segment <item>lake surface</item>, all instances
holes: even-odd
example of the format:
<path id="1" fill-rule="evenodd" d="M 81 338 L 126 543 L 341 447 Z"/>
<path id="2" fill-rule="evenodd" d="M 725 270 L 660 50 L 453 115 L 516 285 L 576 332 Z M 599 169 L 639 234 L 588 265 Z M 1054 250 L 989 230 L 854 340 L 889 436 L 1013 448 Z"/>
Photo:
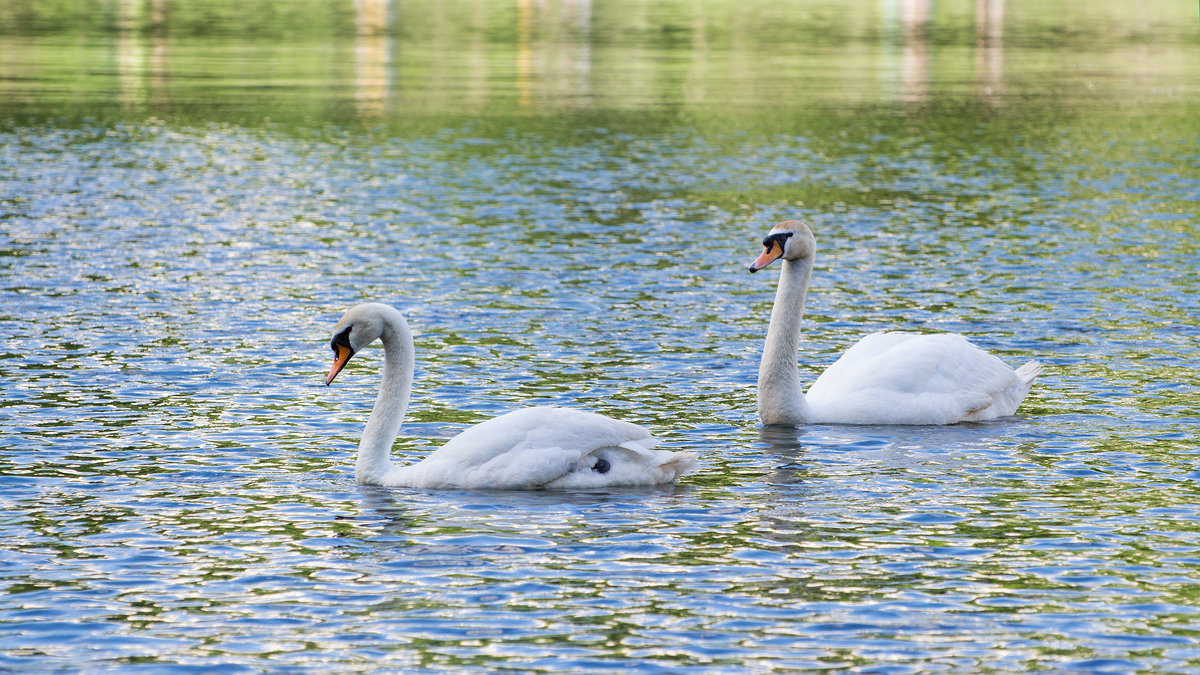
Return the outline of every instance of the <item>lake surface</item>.
<path id="1" fill-rule="evenodd" d="M 518 3 L 294 2 L 281 7 L 217 1 L 190 8 L 161 0 L 56 6 L 0 0 L 0 671 L 22 672 L 525 672 L 1026 671 L 1200 672 L 1200 114 L 1200 21 L 1189 3 L 1126 2 Z M 567 405 L 650 426 L 667 447 L 697 451 L 701 468 L 672 487 L 574 492 L 439 491 L 356 487 L 352 455 L 378 385 L 379 348 L 366 351 L 327 389 L 330 329 L 344 309 L 368 299 L 403 310 L 417 334 L 417 392 L 394 456 L 415 460 L 470 424 L 524 405 Z M 762 427 L 755 418 L 754 381 L 778 271 L 745 273 L 771 224 L 790 217 L 808 220 L 819 242 L 799 367 L 811 379 L 869 330 L 960 331 L 1013 366 L 1037 358 L 1046 368 L 1016 418 L 946 427 Z"/>

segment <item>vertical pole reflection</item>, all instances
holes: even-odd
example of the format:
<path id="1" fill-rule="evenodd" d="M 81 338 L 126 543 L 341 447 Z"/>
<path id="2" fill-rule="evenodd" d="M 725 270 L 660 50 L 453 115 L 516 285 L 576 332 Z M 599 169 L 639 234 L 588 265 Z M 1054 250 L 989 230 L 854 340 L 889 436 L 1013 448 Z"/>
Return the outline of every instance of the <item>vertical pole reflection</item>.
<path id="1" fill-rule="evenodd" d="M 168 43 L 166 35 L 167 10 L 166 5 L 169 0 L 150 0 L 150 42 L 149 73 L 150 103 L 164 109 L 169 103 L 168 85 Z"/>
<path id="2" fill-rule="evenodd" d="M 901 18 L 904 38 L 904 45 L 902 50 L 900 72 L 902 101 L 916 103 L 925 101 L 928 95 L 929 73 L 929 25 L 931 17 L 931 0 L 902 0 Z"/>
<path id="3" fill-rule="evenodd" d="M 565 34 L 565 82 L 568 99 L 571 103 L 579 107 L 587 107 L 591 104 L 592 38 L 592 0 L 564 0 L 564 22 L 568 28 Z"/>
<path id="4" fill-rule="evenodd" d="M 355 21 L 356 27 L 355 50 L 355 101 L 358 114 L 365 116 L 382 116 L 386 111 L 389 97 L 391 76 L 391 41 L 388 30 L 393 0 L 355 0 Z"/>
<path id="5" fill-rule="evenodd" d="M 117 6 L 117 37 L 115 47 L 115 65 L 118 83 L 117 99 L 123 108 L 133 108 L 144 104 L 146 97 L 145 70 L 145 45 L 144 38 L 139 30 L 142 23 L 142 0 L 121 0 Z"/>
<path id="6" fill-rule="evenodd" d="M 587 107 L 592 99 L 592 53 L 593 9 L 591 0 L 517 0 L 516 37 L 516 88 L 518 109 L 527 111 L 538 105 L 573 107 Z"/>
<path id="7" fill-rule="evenodd" d="M 516 84 L 518 96 L 518 106 L 520 110 L 528 110 L 532 104 L 533 70 L 533 32 L 532 28 L 533 16 L 533 0 L 517 0 L 517 27 Z"/>
<path id="8" fill-rule="evenodd" d="M 168 45 L 165 35 L 166 15 L 166 0 L 150 0 L 148 5 L 140 0 L 121 0 L 117 6 L 117 37 L 115 45 L 115 66 L 118 83 L 117 100 L 125 109 L 140 108 L 149 103 L 162 107 L 169 102 L 167 83 Z"/>
<path id="9" fill-rule="evenodd" d="M 1003 34 L 1004 0 L 976 0 L 975 7 L 975 78 L 978 85 L 979 97 L 986 102 L 994 106 L 999 104 L 1003 79 Z"/>

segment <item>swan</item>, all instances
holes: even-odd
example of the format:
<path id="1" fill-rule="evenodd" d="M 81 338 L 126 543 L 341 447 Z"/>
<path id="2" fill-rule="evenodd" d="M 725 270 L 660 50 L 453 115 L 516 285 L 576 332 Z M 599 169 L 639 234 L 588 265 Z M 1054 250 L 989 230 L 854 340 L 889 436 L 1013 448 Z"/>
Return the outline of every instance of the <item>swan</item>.
<path id="1" fill-rule="evenodd" d="M 327 387 L 357 352 L 379 339 L 384 349 L 382 384 L 360 440 L 355 470 L 357 484 L 420 488 L 482 488 L 505 489 L 582 488 L 670 483 L 695 467 L 695 453 L 655 450 L 658 441 L 643 427 L 598 414 L 554 407 L 534 407 L 517 410 L 472 426 L 417 463 L 397 466 L 390 461 L 391 449 L 403 421 L 410 399 L 415 364 L 413 335 L 403 315 L 391 306 L 366 302 L 349 309 L 336 324 L 330 344 L 336 358 L 325 380 Z"/>
<path id="2" fill-rule="evenodd" d="M 816 252 L 816 241 L 807 223 L 791 220 L 776 224 L 763 240 L 764 250 L 748 267 L 751 274 L 782 258 L 782 269 L 761 360 L 758 378 L 758 414 L 764 424 L 880 424 L 941 425 L 984 420 L 1013 415 L 1042 368 L 1033 360 L 1014 370 L 958 334 L 917 334 L 901 332 L 885 332 L 868 334 L 823 372 L 805 394 L 796 367 L 805 299 Z"/>

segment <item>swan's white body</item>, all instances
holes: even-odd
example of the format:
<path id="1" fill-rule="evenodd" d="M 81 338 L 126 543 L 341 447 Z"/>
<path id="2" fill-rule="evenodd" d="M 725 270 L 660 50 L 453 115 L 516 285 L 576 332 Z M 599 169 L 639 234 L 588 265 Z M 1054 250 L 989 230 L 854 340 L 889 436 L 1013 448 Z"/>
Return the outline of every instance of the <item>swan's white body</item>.
<path id="1" fill-rule="evenodd" d="M 385 352 L 381 387 L 360 442 L 354 477 L 359 484 L 423 488 L 480 488 L 503 489 L 580 488 L 668 483 L 694 468 L 696 458 L 693 453 L 655 450 L 656 441 L 644 427 L 592 413 L 552 407 L 537 407 L 518 410 L 470 427 L 420 462 L 395 466 L 389 456 L 407 409 L 413 383 L 414 351 L 412 334 L 403 316 L 391 306 L 369 303 L 354 307 L 336 324 L 332 346 L 337 356 L 326 382 L 330 383 L 353 354 L 380 338 Z"/>
<path id="2" fill-rule="evenodd" d="M 1033 361 L 1015 370 L 958 334 L 873 333 L 863 338 L 815 380 L 806 395 L 796 366 L 805 299 L 815 255 L 815 239 L 806 224 L 796 220 L 777 224 L 765 240 L 766 251 L 749 268 L 753 273 L 778 258 L 783 258 L 781 275 L 760 366 L 758 381 L 758 406 L 760 419 L 767 424 L 886 424 L 939 425 L 984 420 L 1013 415 L 1042 367 Z"/>

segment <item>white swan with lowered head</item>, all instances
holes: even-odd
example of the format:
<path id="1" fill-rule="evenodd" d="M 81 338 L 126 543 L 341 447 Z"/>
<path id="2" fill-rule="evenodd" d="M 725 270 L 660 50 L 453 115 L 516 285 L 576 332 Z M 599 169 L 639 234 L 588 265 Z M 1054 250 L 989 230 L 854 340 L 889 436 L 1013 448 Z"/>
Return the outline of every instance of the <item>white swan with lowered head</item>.
<path id="1" fill-rule="evenodd" d="M 797 363 L 803 310 L 816 250 L 815 238 L 807 224 L 795 220 L 778 223 L 762 241 L 765 249 L 749 267 L 751 274 L 782 258 L 782 270 L 761 360 L 758 381 L 758 413 L 764 424 L 887 424 L 938 425 L 985 420 L 1013 415 L 1040 371 L 1040 364 L 1032 360 L 1014 371 L 997 358 L 957 334 L 874 333 L 866 336 L 819 376 L 805 394 L 798 372 Z"/>
<path id="2" fill-rule="evenodd" d="M 657 441 L 644 427 L 592 413 L 552 407 L 536 407 L 517 410 L 470 427 L 418 463 L 397 466 L 390 461 L 391 450 L 408 407 L 414 375 L 414 345 L 411 330 L 402 314 L 390 306 L 369 302 L 352 307 L 336 324 L 330 345 L 336 356 L 325 382 L 329 385 L 354 354 L 379 339 L 384 347 L 383 382 L 360 441 L 355 472 L 356 481 L 361 484 L 421 488 L 481 488 L 504 489 L 575 488 L 666 484 L 693 469 L 696 461 L 695 453 L 654 450 Z"/>

